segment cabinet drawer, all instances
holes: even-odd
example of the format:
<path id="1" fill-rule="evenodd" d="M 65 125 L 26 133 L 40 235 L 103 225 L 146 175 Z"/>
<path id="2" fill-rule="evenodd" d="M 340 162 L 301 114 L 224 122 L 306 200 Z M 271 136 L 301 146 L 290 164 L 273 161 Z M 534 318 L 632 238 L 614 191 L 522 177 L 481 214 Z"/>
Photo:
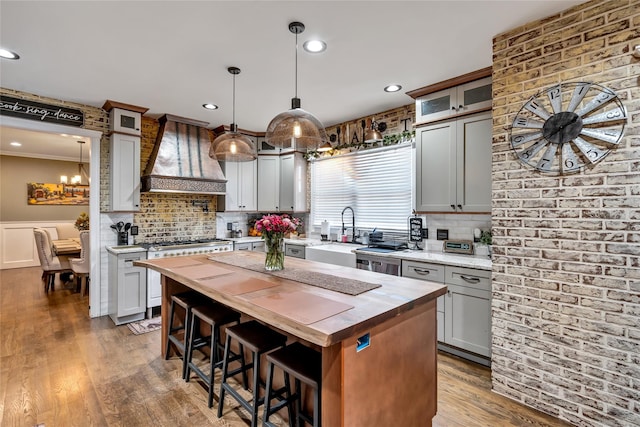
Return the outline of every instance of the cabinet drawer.
<path id="1" fill-rule="evenodd" d="M 304 259 L 305 257 L 305 247 L 300 245 L 295 245 L 285 244 L 285 255 L 299 258 Z"/>
<path id="2" fill-rule="evenodd" d="M 491 272 L 489 271 L 458 267 L 451 267 L 447 266 L 446 271 L 445 283 L 479 289 L 487 291 L 491 291 Z"/>
<path id="3" fill-rule="evenodd" d="M 239 251 L 248 251 L 252 250 L 252 244 L 251 242 L 243 243 L 234 242 L 234 250 Z"/>
<path id="4" fill-rule="evenodd" d="M 445 282 L 445 265 L 411 261 L 402 260 L 402 277 L 408 277 L 417 279 L 443 283 Z"/>

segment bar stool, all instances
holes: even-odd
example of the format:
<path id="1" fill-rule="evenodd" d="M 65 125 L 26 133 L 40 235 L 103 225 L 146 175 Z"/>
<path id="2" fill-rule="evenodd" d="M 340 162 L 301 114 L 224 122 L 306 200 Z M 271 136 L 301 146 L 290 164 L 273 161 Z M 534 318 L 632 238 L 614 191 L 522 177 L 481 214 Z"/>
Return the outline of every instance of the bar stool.
<path id="1" fill-rule="evenodd" d="M 211 408 L 213 404 L 213 389 L 215 369 L 220 367 L 222 363 L 220 356 L 220 352 L 223 348 L 220 338 L 220 327 L 232 323 L 240 324 L 240 320 L 241 314 L 219 303 L 211 302 L 205 305 L 199 305 L 192 308 L 191 315 L 189 338 L 187 342 L 185 381 L 189 382 L 191 369 L 200 377 L 207 386 L 208 390 L 208 407 Z M 209 360 L 210 370 L 208 375 L 192 361 L 193 357 L 193 351 L 201 349 L 204 347 L 210 347 Z M 209 336 L 200 335 L 200 326 L 202 322 L 210 325 L 211 331 Z M 242 358 L 242 364 L 244 367 L 244 358 Z"/>
<path id="2" fill-rule="evenodd" d="M 272 427 L 277 427 L 269 421 L 269 417 L 286 405 L 289 411 L 290 426 L 293 426 L 292 419 L 291 403 L 296 402 L 295 426 L 300 427 L 304 426 L 300 422 L 305 421 L 315 427 L 320 427 L 320 388 L 322 364 L 321 353 L 296 342 L 292 344 L 268 354 L 267 357 L 268 367 L 265 394 L 265 405 L 263 419 L 263 426 Z M 282 369 L 284 374 L 286 398 L 271 407 L 271 401 L 274 397 L 273 381 L 274 365 Z M 313 401 L 314 406 L 312 417 L 302 411 L 302 403 L 301 382 L 312 388 L 314 393 Z M 291 393 L 289 375 L 295 378 L 295 393 Z M 281 390 L 274 391 L 280 395 Z"/>
<path id="3" fill-rule="evenodd" d="M 242 406 L 252 414 L 251 427 L 256 427 L 258 410 L 259 406 L 264 403 L 264 398 L 260 398 L 260 388 L 263 384 L 260 379 L 260 361 L 261 355 L 285 346 L 287 337 L 254 320 L 226 328 L 226 340 L 223 361 L 220 397 L 218 408 L 218 417 L 222 417 L 225 391 L 229 393 Z M 253 369 L 253 395 L 251 403 L 246 400 L 227 382 L 228 378 L 242 372 L 244 380 L 246 377 L 246 373 L 248 369 Z M 229 370 L 229 363 L 233 361 L 230 349 L 232 338 L 239 343 L 239 355 L 244 362 L 244 347 L 248 348 L 253 354 L 253 361 L 232 371 Z"/>
<path id="4" fill-rule="evenodd" d="M 165 359 L 169 358 L 171 343 L 180 354 L 179 355 L 183 361 L 182 378 L 185 379 L 187 367 L 185 359 L 186 353 L 185 349 L 188 341 L 190 328 L 191 315 L 192 307 L 204 304 L 210 300 L 197 292 L 190 291 L 172 295 L 169 316 L 169 323 L 166 349 L 165 354 Z M 175 317 L 176 305 L 180 306 L 185 312 L 185 316 L 182 322 L 177 324 L 174 323 Z M 182 339 L 177 335 L 173 334 L 180 331 L 184 331 Z"/>

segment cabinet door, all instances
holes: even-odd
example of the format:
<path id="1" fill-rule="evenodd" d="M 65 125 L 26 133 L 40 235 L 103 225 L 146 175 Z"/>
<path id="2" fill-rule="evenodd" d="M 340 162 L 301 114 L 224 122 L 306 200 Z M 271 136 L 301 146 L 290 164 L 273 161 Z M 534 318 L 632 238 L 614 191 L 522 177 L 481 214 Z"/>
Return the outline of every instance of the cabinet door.
<path id="1" fill-rule="evenodd" d="M 140 207 L 140 137 L 130 135 L 113 133 L 110 140 L 111 160 L 111 209 L 114 211 L 138 211 Z"/>
<path id="2" fill-rule="evenodd" d="M 491 335 L 490 331 L 491 321 L 491 308 L 490 291 L 455 285 L 447 284 L 448 290 L 445 300 L 445 337 L 444 342 L 448 344 L 483 356 L 490 357 L 491 351 Z"/>
<path id="3" fill-rule="evenodd" d="M 454 105 L 457 114 L 464 113 L 469 113 L 492 107 L 492 81 L 491 76 L 483 79 L 478 80 L 461 85 L 456 88 L 456 105 Z"/>
<path id="4" fill-rule="evenodd" d="M 238 179 L 240 183 L 239 191 L 240 209 L 246 211 L 253 211 L 257 210 L 257 194 L 256 190 L 257 172 L 257 160 L 249 162 L 243 162 L 239 163 L 240 167 L 238 172 L 239 174 Z"/>
<path id="5" fill-rule="evenodd" d="M 459 212 L 491 212 L 491 179 L 492 157 L 492 120 L 491 113 L 482 113 L 477 115 L 467 117 L 457 120 L 457 163 L 456 168 L 457 172 L 456 183 L 456 206 Z"/>
<path id="6" fill-rule="evenodd" d="M 428 212 L 454 212 L 456 201 L 456 121 L 450 121 L 417 129 L 416 150 L 416 210 Z"/>
<path id="7" fill-rule="evenodd" d="M 280 161 L 278 156 L 258 156 L 258 180 L 257 184 L 258 192 L 257 200 L 258 206 L 258 210 L 264 212 L 277 212 L 279 207 L 280 165 Z"/>
<path id="8" fill-rule="evenodd" d="M 456 88 L 451 88 L 423 96 L 416 99 L 416 123 L 418 123 L 444 119 L 453 115 L 456 114 L 455 108 L 456 102 Z"/>
<path id="9" fill-rule="evenodd" d="M 234 250 L 239 251 L 250 251 L 252 247 L 252 242 L 242 243 L 235 242 L 234 245 Z"/>
<path id="10" fill-rule="evenodd" d="M 226 191 L 224 203 L 225 204 L 224 211 L 232 211 L 239 210 L 241 205 L 240 196 L 240 189 L 241 185 L 240 181 L 241 177 L 240 168 L 241 163 L 235 162 L 224 162 L 225 176 L 227 180 L 226 187 Z"/>
<path id="11" fill-rule="evenodd" d="M 295 159 L 294 154 L 289 154 L 280 157 L 280 210 L 283 211 L 294 212 L 294 198 L 295 178 L 294 174 L 295 164 Z"/>
<path id="12" fill-rule="evenodd" d="M 265 243 L 264 241 L 261 241 L 257 242 L 253 242 L 252 245 L 252 250 L 255 251 L 265 252 Z"/>
<path id="13" fill-rule="evenodd" d="M 110 112 L 110 123 L 113 131 L 118 132 L 135 135 L 141 135 L 141 121 L 142 113 L 117 108 L 113 108 Z"/>
<path id="14" fill-rule="evenodd" d="M 145 312 L 146 308 L 146 268 L 133 266 L 133 262 L 144 258 L 145 256 L 133 255 L 127 256 L 118 256 L 118 290 L 117 313 L 118 317 L 122 317 Z"/>
<path id="15" fill-rule="evenodd" d="M 307 163 L 300 152 L 280 156 L 280 188 L 279 203 L 280 211 L 289 212 L 297 212 L 306 211 Z"/>

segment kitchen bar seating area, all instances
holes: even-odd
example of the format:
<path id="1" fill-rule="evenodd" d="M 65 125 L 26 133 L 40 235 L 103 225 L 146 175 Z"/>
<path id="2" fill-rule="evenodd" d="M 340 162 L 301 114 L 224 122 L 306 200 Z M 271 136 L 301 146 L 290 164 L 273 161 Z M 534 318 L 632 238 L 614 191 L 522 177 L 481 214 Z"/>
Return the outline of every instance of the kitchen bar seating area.
<path id="1" fill-rule="evenodd" d="M 44 416 L 54 425 L 205 425 L 232 427 L 245 427 L 250 419 L 229 400 L 229 411 L 219 423 L 215 408 L 207 408 L 207 389 L 196 381 L 186 382 L 182 379 L 182 360 L 175 356 L 166 361 L 159 350 L 163 341 L 160 330 L 135 336 L 126 325 L 115 327 L 109 317 L 89 319 L 84 308 L 88 297 L 56 285 L 56 291 L 45 295 L 40 283 L 40 267 L 0 270 L 0 326 L 3 331 L 12 331 L 11 335 L 3 334 L 3 345 L 0 350 L 4 382 L 0 418 L 3 425 L 31 426 Z M 438 356 L 438 413 L 433 419 L 434 427 L 511 426 L 565 427 L 565 423 L 491 392 L 489 369 L 440 352 Z M 38 364 L 38 375 L 34 377 L 32 365 L 23 363 L 26 357 Z"/>

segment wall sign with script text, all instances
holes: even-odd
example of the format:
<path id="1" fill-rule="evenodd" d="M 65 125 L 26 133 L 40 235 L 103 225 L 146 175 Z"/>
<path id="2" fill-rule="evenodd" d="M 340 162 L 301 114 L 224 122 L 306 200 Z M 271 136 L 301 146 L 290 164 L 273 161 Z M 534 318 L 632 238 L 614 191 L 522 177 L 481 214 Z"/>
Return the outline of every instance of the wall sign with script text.
<path id="1" fill-rule="evenodd" d="M 5 96 L 0 96 L 0 115 L 16 117 L 26 119 L 79 127 L 84 126 L 84 115 L 81 110 L 46 104 Z"/>

